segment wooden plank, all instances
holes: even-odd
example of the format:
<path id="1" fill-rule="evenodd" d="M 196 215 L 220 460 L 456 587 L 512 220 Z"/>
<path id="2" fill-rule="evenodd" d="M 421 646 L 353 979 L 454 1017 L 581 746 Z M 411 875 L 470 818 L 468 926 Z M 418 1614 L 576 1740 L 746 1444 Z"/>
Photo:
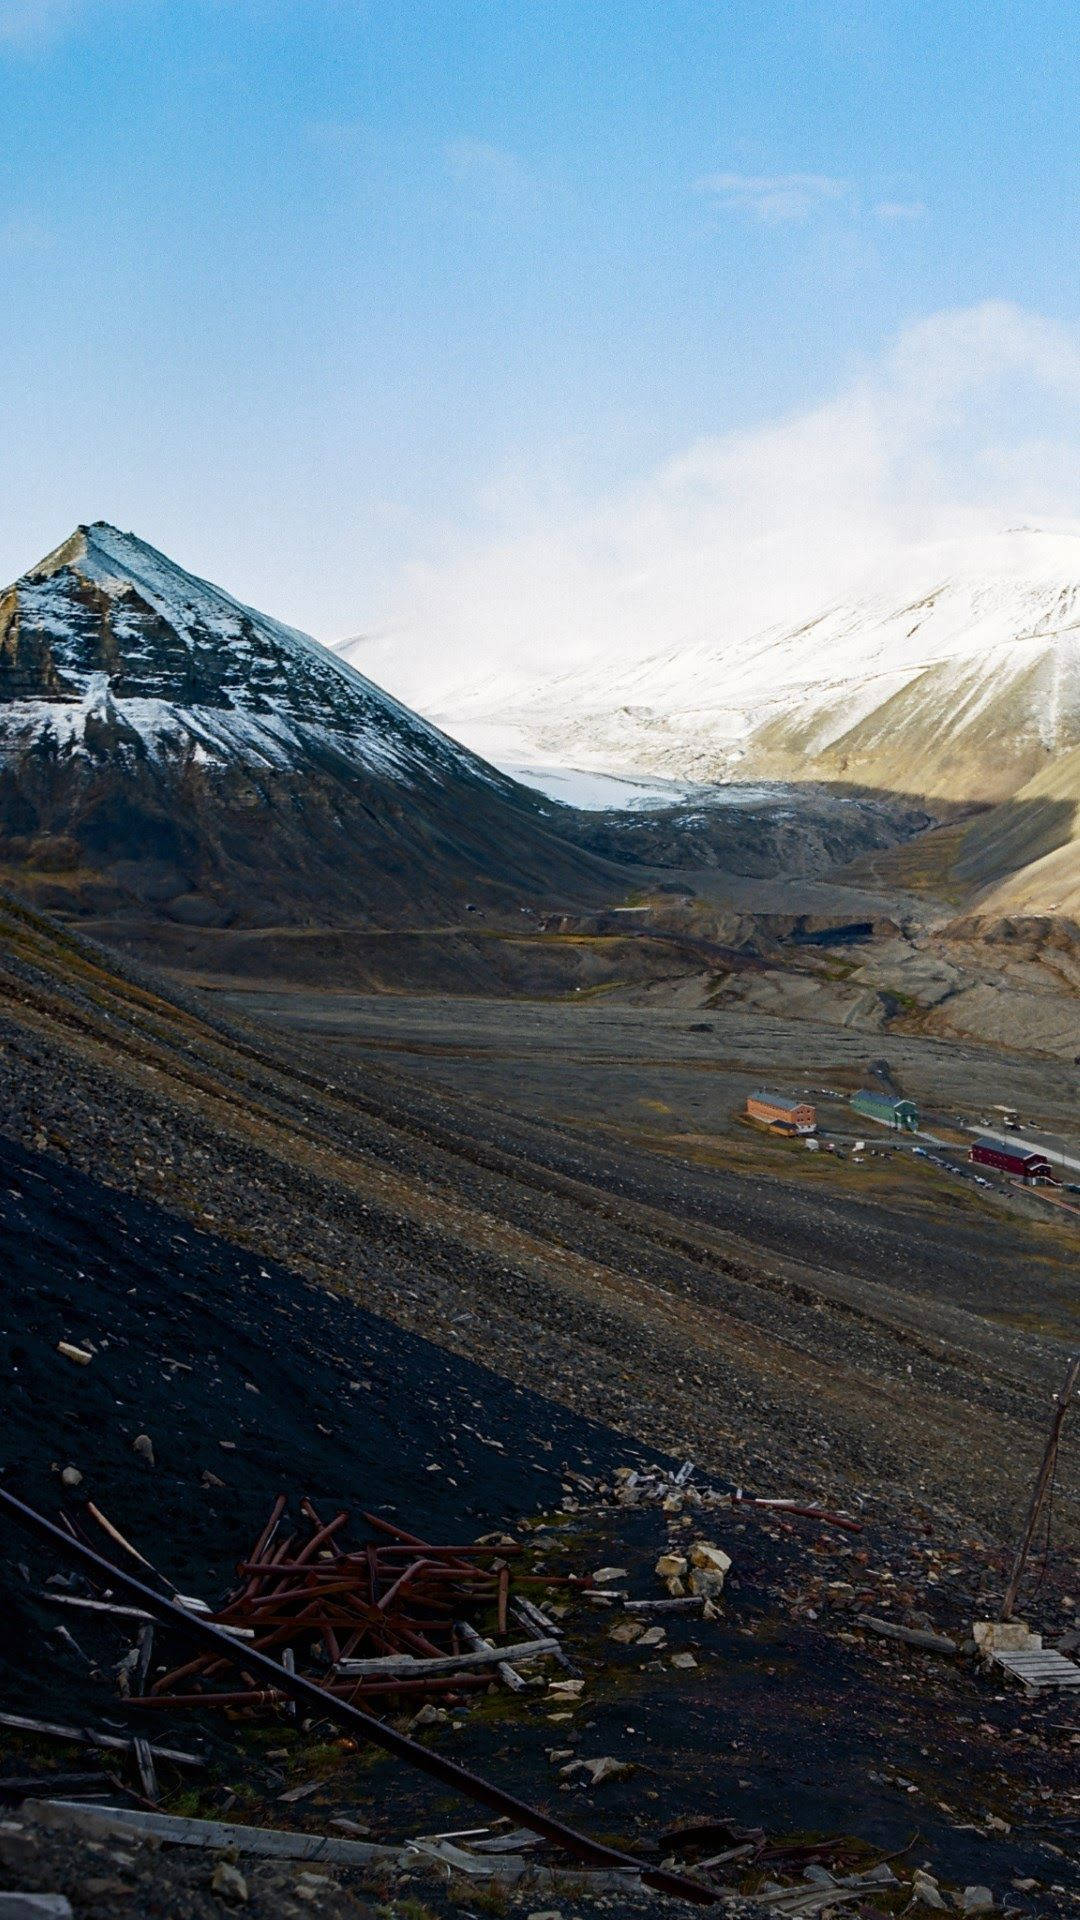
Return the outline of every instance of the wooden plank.
<path id="1" fill-rule="evenodd" d="M 134 1690 L 137 1694 L 144 1694 L 154 1645 L 154 1625 L 152 1619 L 142 1626 L 139 1633 L 137 1645 L 137 1658 L 133 1672 Z"/>
<path id="2" fill-rule="evenodd" d="M 151 1746 L 147 1739 L 136 1736 L 133 1741 L 134 1755 L 143 1793 L 146 1799 L 156 1804 L 160 1800 L 160 1795 Z"/>
<path id="3" fill-rule="evenodd" d="M 946 1637 L 918 1629 L 909 1628 L 871 1616 L 857 1614 L 856 1623 L 879 1636 L 910 1645 L 918 1649 L 945 1654 L 954 1655 L 958 1652 L 957 1642 Z"/>
<path id="4" fill-rule="evenodd" d="M 995 1663 L 1027 1685 L 1036 1688 L 1050 1687 L 1073 1688 L 1080 1686 L 1080 1668 L 1054 1650 L 1036 1649 L 998 1652 L 992 1656 Z"/>
<path id="5" fill-rule="evenodd" d="M 91 1809 L 80 1803 L 61 1800 L 45 1800 L 42 1805 L 70 1817 L 70 1823 L 86 1832 L 127 1835 L 151 1834 L 170 1844 L 212 1850 L 235 1848 L 239 1853 L 261 1857 L 319 1861 L 344 1865 L 363 1865 L 399 1858 L 400 1848 L 285 1830 L 267 1829 L 163 1814 L 131 1808 L 96 1807 Z"/>
<path id="6" fill-rule="evenodd" d="M 519 1596 L 510 1603 L 510 1611 L 520 1624 L 543 1635 L 550 1635 L 560 1641 L 553 1655 L 558 1665 L 573 1677 L 582 1677 L 580 1668 L 573 1662 L 562 1646 L 562 1629 L 538 1607 L 528 1600 Z"/>
<path id="7" fill-rule="evenodd" d="M 523 1660 L 531 1660 L 556 1652 L 559 1642 L 553 1637 L 458 1655 L 419 1658 L 408 1656 L 390 1656 L 338 1661 L 335 1671 L 346 1677 L 372 1676 L 386 1678 L 428 1677 Z"/>
<path id="8" fill-rule="evenodd" d="M 97 1748 L 131 1753 L 132 1748 L 131 1738 L 98 1732 L 92 1729 L 45 1722 L 26 1717 L 0 1712 L 0 1725 L 36 1736 L 61 1740 Z M 168 1761 L 178 1766 L 201 1768 L 206 1764 L 202 1757 L 154 1744 L 150 1751 L 155 1759 Z"/>
<path id="9" fill-rule="evenodd" d="M 474 1651 L 496 1654 L 496 1649 L 477 1632 L 468 1622 L 457 1622 L 457 1631 Z M 528 1683 L 507 1661 L 499 1659 L 496 1670 L 503 1681 L 513 1692 L 520 1692 L 526 1689 Z"/>
<path id="10" fill-rule="evenodd" d="M 626 1600 L 623 1604 L 626 1611 L 632 1613 L 660 1614 L 669 1613 L 701 1613 L 704 1605 L 704 1595 L 688 1595 L 685 1596 L 651 1600 Z"/>
<path id="11" fill-rule="evenodd" d="M 150 1614 L 139 1608 L 84 1597 L 39 1590 L 35 1597 L 52 1605 L 69 1607 L 98 1613 L 118 1618 L 132 1619 L 147 1622 L 153 1618 Z"/>

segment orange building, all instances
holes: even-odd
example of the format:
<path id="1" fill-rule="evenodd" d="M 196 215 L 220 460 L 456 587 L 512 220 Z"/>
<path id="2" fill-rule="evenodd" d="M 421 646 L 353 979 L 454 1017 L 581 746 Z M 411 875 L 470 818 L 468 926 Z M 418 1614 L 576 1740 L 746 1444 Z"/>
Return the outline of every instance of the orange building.
<path id="1" fill-rule="evenodd" d="M 776 1131 L 801 1135 L 815 1133 L 817 1126 L 816 1108 L 812 1105 L 792 1096 L 766 1091 L 759 1091 L 747 1097 L 746 1110 L 747 1117 Z"/>

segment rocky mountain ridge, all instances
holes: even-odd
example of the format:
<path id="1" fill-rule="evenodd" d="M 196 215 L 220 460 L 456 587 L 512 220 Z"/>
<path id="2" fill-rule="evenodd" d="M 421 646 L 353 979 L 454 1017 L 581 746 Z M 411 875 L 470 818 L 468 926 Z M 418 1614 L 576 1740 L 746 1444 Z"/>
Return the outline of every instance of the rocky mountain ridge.
<path id="1" fill-rule="evenodd" d="M 188 573 L 137 537 L 100 522 L 82 527 L 0 596 L 0 870 L 52 910 L 111 921 L 138 939 L 147 915 L 191 926 L 391 925 L 462 913 L 470 899 L 507 907 L 529 897 L 596 896 L 605 890 L 601 864 L 550 831 L 551 806 L 439 732 L 315 641 Z"/>

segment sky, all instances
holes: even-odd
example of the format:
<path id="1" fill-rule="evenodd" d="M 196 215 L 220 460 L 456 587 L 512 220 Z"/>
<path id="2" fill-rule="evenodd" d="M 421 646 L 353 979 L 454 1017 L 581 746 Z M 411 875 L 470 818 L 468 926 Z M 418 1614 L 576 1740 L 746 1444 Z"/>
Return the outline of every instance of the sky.
<path id="1" fill-rule="evenodd" d="M 557 665 L 603 644 L 679 643 L 738 607 L 825 590 L 826 577 L 906 540 L 1017 519 L 1080 522 L 1080 28 L 1068 0 L 483 0 L 0 0 L 0 578 L 11 579 L 85 519 L 114 520 L 250 601 L 326 639 L 380 634 L 383 660 L 424 658 L 449 678 L 490 657 Z"/>

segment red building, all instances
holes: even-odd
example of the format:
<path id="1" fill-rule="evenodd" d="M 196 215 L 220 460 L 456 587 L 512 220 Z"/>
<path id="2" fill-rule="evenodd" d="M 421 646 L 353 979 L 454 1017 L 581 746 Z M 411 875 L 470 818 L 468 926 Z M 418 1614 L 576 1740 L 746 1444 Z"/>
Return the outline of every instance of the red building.
<path id="1" fill-rule="evenodd" d="M 970 1150 L 970 1159 L 973 1163 L 990 1167 L 1028 1181 L 1056 1178 L 1049 1159 L 1037 1152 L 983 1138 L 977 1141 Z"/>
<path id="2" fill-rule="evenodd" d="M 811 1134 L 816 1131 L 817 1121 L 816 1111 L 813 1105 L 794 1096 L 764 1091 L 759 1091 L 747 1097 L 746 1116 L 776 1131 L 797 1134 Z"/>

